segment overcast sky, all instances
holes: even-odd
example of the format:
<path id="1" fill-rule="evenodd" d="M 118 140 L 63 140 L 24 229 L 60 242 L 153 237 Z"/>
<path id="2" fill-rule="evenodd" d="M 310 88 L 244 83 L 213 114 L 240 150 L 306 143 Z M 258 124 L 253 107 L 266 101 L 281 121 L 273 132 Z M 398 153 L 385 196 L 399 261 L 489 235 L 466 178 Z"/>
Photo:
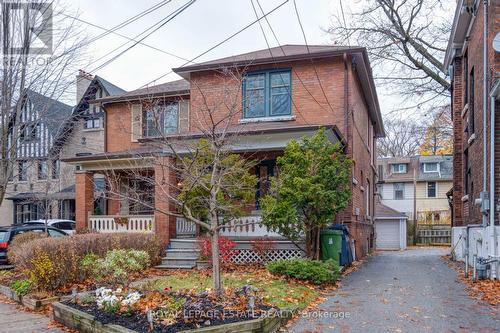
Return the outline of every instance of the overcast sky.
<path id="1" fill-rule="evenodd" d="M 144 42 L 170 53 L 189 59 L 193 58 L 247 25 L 256 19 L 250 0 L 197 0 L 193 5 L 149 37 Z M 101 76 L 126 90 L 133 90 L 183 64 L 184 61 L 139 44 L 102 69 L 93 71 L 98 66 L 132 44 L 131 42 L 101 60 L 98 59 L 128 40 L 111 34 L 89 45 L 89 53 L 93 55 L 93 60 L 85 70 Z M 79 13 L 80 19 L 108 28 L 112 27 L 148 8 L 160 2 L 160 0 L 72 0 L 68 9 L 73 13 Z M 331 15 L 340 13 L 340 0 L 296 0 L 302 22 L 309 44 L 332 44 L 332 38 L 321 29 L 328 27 Z M 205 55 L 196 61 L 203 61 L 255 50 L 266 48 L 266 44 L 259 26 L 255 24 L 244 32 Z M 290 1 L 267 17 L 276 33 L 280 44 L 303 44 L 304 40 L 294 10 L 293 1 Z M 189 0 L 172 0 L 171 2 L 150 14 L 117 31 L 122 34 L 133 38 L 137 35 L 187 2 Z M 259 0 L 266 13 L 283 2 L 283 0 Z M 277 42 L 263 20 L 263 26 L 271 46 L 277 46 Z M 90 39 L 103 31 L 87 25 L 85 29 Z M 390 107 L 385 99 L 381 98 L 382 91 L 378 91 L 383 114 Z M 172 73 L 156 83 L 160 83 L 179 79 L 177 75 Z M 351 4 L 353 0 L 343 0 L 345 8 Z"/>

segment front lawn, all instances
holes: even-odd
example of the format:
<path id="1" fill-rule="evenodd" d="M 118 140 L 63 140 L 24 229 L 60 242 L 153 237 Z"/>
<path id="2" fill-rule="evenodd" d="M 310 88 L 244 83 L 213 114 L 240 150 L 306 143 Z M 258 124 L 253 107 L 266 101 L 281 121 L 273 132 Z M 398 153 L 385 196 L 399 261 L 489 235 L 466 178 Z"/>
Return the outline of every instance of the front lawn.
<path id="1" fill-rule="evenodd" d="M 223 287 L 231 289 L 249 285 L 259 289 L 262 293 L 264 301 L 271 306 L 275 306 L 281 309 L 289 309 L 294 308 L 303 309 L 309 304 L 319 297 L 319 292 L 314 286 L 285 280 L 287 279 L 274 276 L 263 269 L 250 272 L 230 272 L 222 273 Z M 200 292 L 211 288 L 212 279 L 210 275 L 204 272 L 192 271 L 186 272 L 177 272 L 173 274 L 149 281 L 141 287 L 145 290 L 157 290 L 164 291 L 165 289 L 174 291 L 183 290 L 192 290 Z"/>

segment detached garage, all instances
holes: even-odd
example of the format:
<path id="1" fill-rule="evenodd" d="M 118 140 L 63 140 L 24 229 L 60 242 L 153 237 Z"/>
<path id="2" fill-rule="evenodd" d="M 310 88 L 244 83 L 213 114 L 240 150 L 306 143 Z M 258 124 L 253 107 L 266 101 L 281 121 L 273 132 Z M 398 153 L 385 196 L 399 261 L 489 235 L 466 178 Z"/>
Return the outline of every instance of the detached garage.
<path id="1" fill-rule="evenodd" d="M 402 250 L 406 249 L 406 225 L 407 217 L 406 215 L 380 203 L 376 204 L 375 226 L 376 248 L 379 250 Z"/>

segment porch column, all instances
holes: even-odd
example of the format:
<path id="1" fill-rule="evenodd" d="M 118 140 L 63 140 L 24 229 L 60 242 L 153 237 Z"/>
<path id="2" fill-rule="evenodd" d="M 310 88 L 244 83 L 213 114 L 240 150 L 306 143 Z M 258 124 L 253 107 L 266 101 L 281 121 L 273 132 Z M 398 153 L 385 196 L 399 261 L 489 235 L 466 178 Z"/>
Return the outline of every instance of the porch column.
<path id="1" fill-rule="evenodd" d="M 93 172 L 88 172 L 83 171 L 81 172 L 76 172 L 75 177 L 75 196 L 76 224 L 77 232 L 88 227 L 88 218 L 90 214 L 92 214 L 94 207 L 94 195 Z"/>
<path id="2" fill-rule="evenodd" d="M 176 218 L 159 211 L 175 211 L 176 208 L 174 203 L 167 197 L 170 195 L 175 195 L 175 190 L 177 182 L 175 172 L 169 167 L 175 163 L 175 159 L 172 157 L 158 157 L 155 161 L 155 207 L 156 209 L 154 213 L 155 221 L 156 233 L 166 245 L 171 239 L 176 237 Z"/>

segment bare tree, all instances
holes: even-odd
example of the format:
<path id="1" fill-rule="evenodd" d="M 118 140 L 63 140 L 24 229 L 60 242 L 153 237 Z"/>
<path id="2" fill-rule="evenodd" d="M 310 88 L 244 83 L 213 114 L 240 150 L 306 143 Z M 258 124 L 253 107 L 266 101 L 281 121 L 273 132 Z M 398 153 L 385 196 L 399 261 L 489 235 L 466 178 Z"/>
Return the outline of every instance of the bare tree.
<path id="1" fill-rule="evenodd" d="M 327 30 L 331 35 L 333 42 L 341 44 L 355 44 L 366 47 L 375 72 L 375 79 L 379 85 L 385 85 L 389 90 L 398 94 L 414 107 L 418 108 L 424 105 L 443 105 L 449 96 L 450 83 L 443 68 L 443 61 L 451 26 L 455 2 L 438 0 L 368 0 L 362 4 L 350 4 L 360 9 L 348 11 L 346 19 L 344 12 L 333 16 L 331 25 Z"/>
<path id="2" fill-rule="evenodd" d="M 241 112 L 241 73 L 232 69 L 226 69 L 213 80 L 222 80 L 220 85 L 201 83 L 191 80 L 191 92 L 190 112 L 196 120 L 191 132 L 195 137 L 177 137 L 168 132 L 169 100 L 152 97 L 141 100 L 145 122 L 143 131 L 153 131 L 157 136 L 148 143 L 152 153 L 137 154 L 142 160 L 155 157 L 149 166 L 155 170 L 154 178 L 149 170 L 131 168 L 126 171 L 106 171 L 109 182 L 109 194 L 119 199 L 128 201 L 135 211 L 146 210 L 155 211 L 165 215 L 184 218 L 206 232 L 211 239 L 213 279 L 213 287 L 217 294 L 221 292 L 219 237 L 222 228 L 243 215 L 255 197 L 256 177 L 250 172 L 255 163 L 251 155 L 244 156 L 233 151 L 243 140 L 243 126 L 238 124 Z M 119 185 L 128 182 L 128 186 Z M 143 184 L 136 186 L 137 181 Z M 154 200 L 150 194 L 154 192 Z"/>
<path id="3" fill-rule="evenodd" d="M 23 128 L 21 116 L 26 94 L 30 90 L 54 100 L 65 99 L 70 93 L 70 87 L 73 82 L 72 75 L 81 64 L 79 56 L 84 43 L 81 31 L 74 21 L 63 16 L 60 11 L 64 9 L 55 1 L 28 1 L 17 0 L 1 2 L 2 33 L 2 67 L 0 71 L 1 92 L 0 107 L 0 205 L 4 198 L 8 182 L 13 174 L 13 169 L 18 157 L 18 146 Z M 45 111 L 51 106 L 39 107 L 34 122 L 39 121 Z"/>
<path id="4" fill-rule="evenodd" d="M 414 121 L 406 119 L 407 120 L 399 119 L 392 119 L 384 122 L 385 132 L 386 130 L 386 136 L 377 140 L 378 157 L 400 157 L 413 156 L 417 154 L 419 147 L 422 143 L 423 135 L 423 129 Z"/>

